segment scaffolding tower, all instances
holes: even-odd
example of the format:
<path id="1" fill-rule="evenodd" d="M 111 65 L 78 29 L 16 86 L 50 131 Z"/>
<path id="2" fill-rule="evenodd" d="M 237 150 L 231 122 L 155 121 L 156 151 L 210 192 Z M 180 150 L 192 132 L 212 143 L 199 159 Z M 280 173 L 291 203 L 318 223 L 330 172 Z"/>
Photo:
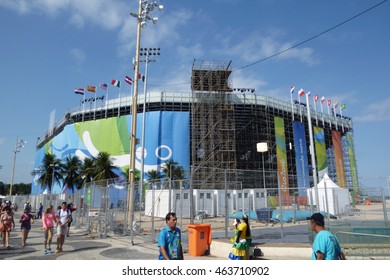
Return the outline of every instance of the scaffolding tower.
<path id="1" fill-rule="evenodd" d="M 220 185 L 224 180 L 224 173 L 220 170 L 232 170 L 236 169 L 236 155 L 235 124 L 234 107 L 231 94 L 232 91 L 230 77 L 231 71 L 231 61 L 223 62 L 194 60 L 192 68 L 191 84 L 192 94 L 191 119 L 191 154 L 193 169 L 193 177 L 194 187 L 199 188 L 206 184 L 210 187 L 210 185 Z"/>

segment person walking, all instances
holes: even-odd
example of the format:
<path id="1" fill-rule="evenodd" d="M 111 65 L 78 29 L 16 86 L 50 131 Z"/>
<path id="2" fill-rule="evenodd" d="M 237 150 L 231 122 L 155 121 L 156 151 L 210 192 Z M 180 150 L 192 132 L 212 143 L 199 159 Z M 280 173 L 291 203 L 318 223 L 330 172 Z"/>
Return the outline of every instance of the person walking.
<path id="1" fill-rule="evenodd" d="M 175 212 L 170 212 L 165 216 L 166 224 L 163 230 L 159 234 L 158 238 L 159 256 L 159 260 L 184 260 L 182 245 L 181 240 L 181 230 L 177 226 L 177 218 Z"/>
<path id="2" fill-rule="evenodd" d="M 325 229 L 325 225 L 324 216 L 320 213 L 314 213 L 313 215 L 307 218 L 307 220 L 310 220 L 311 229 L 316 233 L 312 248 L 313 249 L 311 259 L 314 260 L 344 260 L 346 259 L 341 247 L 337 239 L 337 237 L 327 230 Z"/>
<path id="3" fill-rule="evenodd" d="M 9 239 L 10 241 L 10 233 L 13 228 L 15 228 L 15 224 L 12 211 L 10 207 L 10 206 L 7 205 L 2 209 L 3 211 L 0 216 L 0 230 L 2 234 L 3 246 L 3 248 L 10 248 Z"/>
<path id="4" fill-rule="evenodd" d="M 41 201 L 38 209 L 37 216 L 37 217 L 35 218 L 40 219 L 42 218 L 43 206 Z"/>
<path id="5" fill-rule="evenodd" d="M 70 212 L 72 215 L 69 222 L 68 223 L 68 227 L 66 235 L 68 237 L 70 236 L 69 231 L 70 233 L 70 228 L 73 221 L 73 212 L 77 210 L 77 209 L 76 205 L 72 202 L 70 202 L 67 206 L 67 208 Z"/>
<path id="6" fill-rule="evenodd" d="M 57 247 L 55 251 L 55 253 L 61 253 L 63 250 L 63 245 L 65 241 L 65 236 L 67 232 L 68 222 L 70 221 L 71 217 L 71 213 L 67 208 L 67 204 L 64 200 L 61 205 L 61 209 L 57 211 L 56 215 L 57 227 Z"/>
<path id="7" fill-rule="evenodd" d="M 44 255 L 51 253 L 53 253 L 51 249 L 52 240 L 53 232 L 54 225 L 56 221 L 55 213 L 53 211 L 53 207 L 51 204 L 45 211 L 43 214 L 42 219 L 42 224 L 44 232 Z"/>
<path id="8" fill-rule="evenodd" d="M 25 210 L 24 209 L 23 213 L 20 218 L 21 227 L 22 237 L 22 247 L 25 247 L 29 232 L 31 229 L 31 225 L 34 222 L 33 215 L 31 214 L 29 209 Z"/>

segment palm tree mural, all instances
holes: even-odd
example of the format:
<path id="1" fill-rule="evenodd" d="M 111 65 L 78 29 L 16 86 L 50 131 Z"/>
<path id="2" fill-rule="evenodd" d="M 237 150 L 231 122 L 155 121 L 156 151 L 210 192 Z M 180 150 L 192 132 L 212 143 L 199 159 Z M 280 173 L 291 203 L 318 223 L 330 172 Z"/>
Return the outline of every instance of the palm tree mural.
<path id="1" fill-rule="evenodd" d="M 51 154 L 47 152 L 44 157 L 42 161 L 42 163 L 39 169 L 33 171 L 34 174 L 38 175 L 38 183 L 41 185 L 42 189 L 48 188 L 47 189 L 49 194 L 50 192 L 51 194 L 54 183 L 60 184 L 63 179 L 62 173 L 61 170 L 61 161 L 53 154 Z"/>
<path id="2" fill-rule="evenodd" d="M 77 189 L 81 188 L 79 181 L 81 180 L 80 173 L 81 168 L 82 164 L 80 159 L 76 156 L 68 156 L 61 165 L 62 172 L 63 178 L 63 187 L 67 187 L 69 189 L 74 193 L 74 187 L 79 188 Z"/>
<path id="3" fill-rule="evenodd" d="M 100 152 L 97 156 L 95 160 L 95 175 L 93 178 L 94 181 L 105 180 L 116 178 L 119 176 L 113 171 L 113 170 L 117 168 L 113 163 L 113 161 L 109 153 L 105 152 Z"/>

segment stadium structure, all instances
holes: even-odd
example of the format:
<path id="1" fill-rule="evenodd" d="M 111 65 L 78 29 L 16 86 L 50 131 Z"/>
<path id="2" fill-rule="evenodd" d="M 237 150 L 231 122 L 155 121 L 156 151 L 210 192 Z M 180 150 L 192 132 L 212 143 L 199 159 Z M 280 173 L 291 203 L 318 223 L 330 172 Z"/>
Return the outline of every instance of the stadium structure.
<path id="1" fill-rule="evenodd" d="M 309 151 L 315 153 L 316 163 L 319 178 L 326 174 L 340 186 L 358 190 L 358 176 L 353 141 L 353 127 L 351 118 L 336 113 L 336 108 L 325 103 L 327 112 L 317 110 L 312 100 L 312 105 L 292 99 L 288 102 L 257 94 L 253 88 L 234 88 L 231 77 L 232 69 L 232 62 L 193 60 L 191 80 L 191 92 L 176 92 L 172 93 L 164 91 L 139 95 L 137 107 L 137 139 L 141 139 L 143 130 L 145 131 L 144 156 L 144 173 L 153 170 L 160 171 L 163 164 L 169 160 L 173 160 L 183 167 L 194 188 L 220 189 L 225 180 L 240 182 L 242 188 L 263 188 L 272 189 L 284 184 L 287 190 L 298 190 L 303 196 L 313 184 L 313 166 Z M 69 112 L 51 129 L 38 139 L 35 163 L 35 168 L 39 169 L 46 152 L 54 153 L 58 158 L 63 159 L 69 155 L 76 155 L 82 160 L 87 157 L 94 157 L 102 151 L 108 152 L 114 158 L 114 164 L 118 166 L 118 179 L 123 180 L 122 169 L 129 167 L 129 137 L 131 122 L 132 99 L 129 93 L 126 97 L 102 100 L 100 106 L 95 98 L 89 105 L 83 98 L 83 104 Z M 141 141 L 138 142 L 136 156 L 136 169 L 141 170 Z M 315 147 L 310 147 L 308 114 L 311 120 Z M 260 142 L 267 142 L 268 150 L 261 155 L 255 147 Z M 46 191 L 33 179 L 32 195 Z M 54 186 L 51 193 L 60 193 L 64 191 L 61 186 Z M 294 92 L 295 99 L 299 96 Z"/>

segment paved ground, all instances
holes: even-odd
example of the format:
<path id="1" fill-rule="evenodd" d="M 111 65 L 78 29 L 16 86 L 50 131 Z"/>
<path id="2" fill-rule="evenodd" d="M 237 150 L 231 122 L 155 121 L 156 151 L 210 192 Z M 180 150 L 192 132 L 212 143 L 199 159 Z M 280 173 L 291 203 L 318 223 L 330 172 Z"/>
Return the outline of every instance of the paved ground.
<path id="1" fill-rule="evenodd" d="M 129 236 L 114 236 L 103 239 L 93 238 L 87 234 L 85 228 L 71 228 L 71 236 L 66 238 L 62 253 L 54 254 L 44 255 L 43 236 L 42 224 L 40 220 L 36 220 L 32 227 L 25 248 L 21 247 L 21 239 L 20 224 L 16 223 L 16 228 L 11 232 L 10 249 L 0 248 L 0 259 L 15 260 L 53 260 L 57 259 L 68 260 L 144 260 L 156 260 L 158 257 L 158 250 L 156 242 L 145 237 L 134 236 L 133 240 L 134 245 L 131 244 L 131 240 Z M 185 259 L 200 259 L 200 257 L 194 257 L 190 256 L 185 251 Z M 214 256 L 203 256 L 202 259 L 219 259 Z M 54 251 L 57 242 L 53 239 L 52 250 Z"/>

